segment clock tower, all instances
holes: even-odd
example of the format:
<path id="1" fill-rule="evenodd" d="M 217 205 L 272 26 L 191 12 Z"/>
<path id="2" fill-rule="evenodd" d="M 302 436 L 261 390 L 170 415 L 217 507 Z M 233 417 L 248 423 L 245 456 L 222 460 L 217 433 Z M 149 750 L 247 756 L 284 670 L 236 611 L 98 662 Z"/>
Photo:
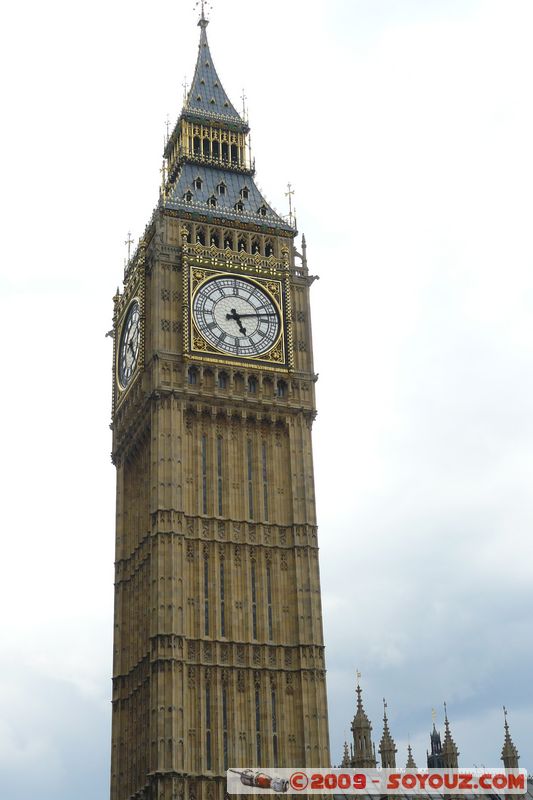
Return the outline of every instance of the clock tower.
<path id="1" fill-rule="evenodd" d="M 249 148 L 247 121 L 235 110 L 218 77 L 207 40 L 207 21 L 202 11 L 198 59 L 192 85 L 166 147 L 160 200 L 125 271 L 123 290 L 114 296 L 113 458 L 117 471 L 116 555 L 113 683 L 111 800 L 223 800 L 227 767 L 329 766 L 326 688 L 311 438 L 315 407 L 309 291 L 313 278 L 308 274 L 305 243 L 296 251 L 294 218 L 284 219 L 273 210 L 256 186 Z"/>

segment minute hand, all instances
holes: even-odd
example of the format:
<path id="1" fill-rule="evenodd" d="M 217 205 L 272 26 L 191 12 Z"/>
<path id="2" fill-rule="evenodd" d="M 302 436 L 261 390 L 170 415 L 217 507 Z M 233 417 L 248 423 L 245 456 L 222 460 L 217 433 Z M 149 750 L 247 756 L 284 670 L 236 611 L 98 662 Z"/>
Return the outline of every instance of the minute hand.
<path id="1" fill-rule="evenodd" d="M 237 315 L 241 318 L 262 317 L 270 317 L 277 316 L 276 312 L 270 313 L 267 312 L 263 313 L 251 313 L 241 314 Z M 229 319 L 233 317 L 230 315 L 227 315 L 228 320 Z"/>

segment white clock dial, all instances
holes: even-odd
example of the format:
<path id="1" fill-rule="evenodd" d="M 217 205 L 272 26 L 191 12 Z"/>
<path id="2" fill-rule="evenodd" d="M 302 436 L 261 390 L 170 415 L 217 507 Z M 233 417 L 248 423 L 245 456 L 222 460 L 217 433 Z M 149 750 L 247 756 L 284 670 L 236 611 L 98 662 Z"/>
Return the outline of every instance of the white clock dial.
<path id="1" fill-rule="evenodd" d="M 248 280 L 231 276 L 213 277 L 201 285 L 195 294 L 193 300 L 193 315 L 199 331 L 206 341 L 221 352 L 242 357 L 252 357 L 266 354 L 278 341 L 281 330 L 280 313 L 275 301 L 260 285 Z"/>
<path id="2" fill-rule="evenodd" d="M 138 362 L 140 331 L 140 313 L 138 301 L 134 301 L 130 306 L 123 325 L 118 356 L 118 377 L 122 388 L 126 388 L 130 381 Z"/>

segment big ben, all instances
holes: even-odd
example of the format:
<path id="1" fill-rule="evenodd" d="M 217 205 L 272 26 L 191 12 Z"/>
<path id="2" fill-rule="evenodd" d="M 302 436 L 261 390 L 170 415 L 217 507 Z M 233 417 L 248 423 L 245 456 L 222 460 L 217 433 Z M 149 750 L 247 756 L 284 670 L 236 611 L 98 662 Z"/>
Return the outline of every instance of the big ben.
<path id="1" fill-rule="evenodd" d="M 294 220 L 281 218 L 259 192 L 250 155 L 248 122 L 235 110 L 217 74 L 207 41 L 207 20 L 202 9 L 198 58 L 192 84 L 164 152 L 165 164 L 159 202 L 126 268 L 123 290 L 114 296 L 113 457 L 117 473 L 117 489 L 111 800 L 223 800 L 227 767 L 329 766 L 330 760 L 311 434 L 315 405 L 309 290 L 313 279 L 308 273 L 305 243 L 297 250 Z"/>

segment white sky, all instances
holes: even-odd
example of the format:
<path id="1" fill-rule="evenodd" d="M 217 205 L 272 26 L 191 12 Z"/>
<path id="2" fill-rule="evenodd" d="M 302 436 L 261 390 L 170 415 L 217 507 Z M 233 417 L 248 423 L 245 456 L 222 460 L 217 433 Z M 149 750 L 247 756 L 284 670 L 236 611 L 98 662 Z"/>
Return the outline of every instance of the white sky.
<path id="1" fill-rule="evenodd" d="M 319 412 L 315 440 L 332 754 L 337 761 L 352 714 L 355 667 L 362 671 L 365 703 L 379 742 L 382 695 L 388 698 L 391 726 L 403 762 L 408 732 L 419 764 L 424 760 L 433 708 L 447 701 L 462 764 L 498 764 L 502 740 L 501 704 L 506 703 L 522 766 L 532 768 L 532 699 L 533 354 L 533 114 L 531 100 L 533 6 L 529 0 L 269 0 L 217 0 L 208 33 L 219 76 L 236 106 L 245 85 L 260 185 L 276 208 L 286 214 L 285 185 L 293 182 L 300 229 L 307 234 L 311 271 L 321 276 L 312 291 Z M 2 24 L 0 58 L 3 80 L 1 171 L 4 258 L 0 278 L 0 326 L 4 344 L 3 557 L 0 563 L 0 775 L 9 800 L 92 800 L 108 794 L 114 511 L 114 471 L 110 463 L 111 342 L 103 336 L 111 326 L 112 296 L 121 280 L 127 230 L 139 238 L 156 202 L 166 114 L 174 121 L 181 105 L 183 76 L 192 76 L 199 37 L 191 2 L 30 2 L 11 4 Z"/>

